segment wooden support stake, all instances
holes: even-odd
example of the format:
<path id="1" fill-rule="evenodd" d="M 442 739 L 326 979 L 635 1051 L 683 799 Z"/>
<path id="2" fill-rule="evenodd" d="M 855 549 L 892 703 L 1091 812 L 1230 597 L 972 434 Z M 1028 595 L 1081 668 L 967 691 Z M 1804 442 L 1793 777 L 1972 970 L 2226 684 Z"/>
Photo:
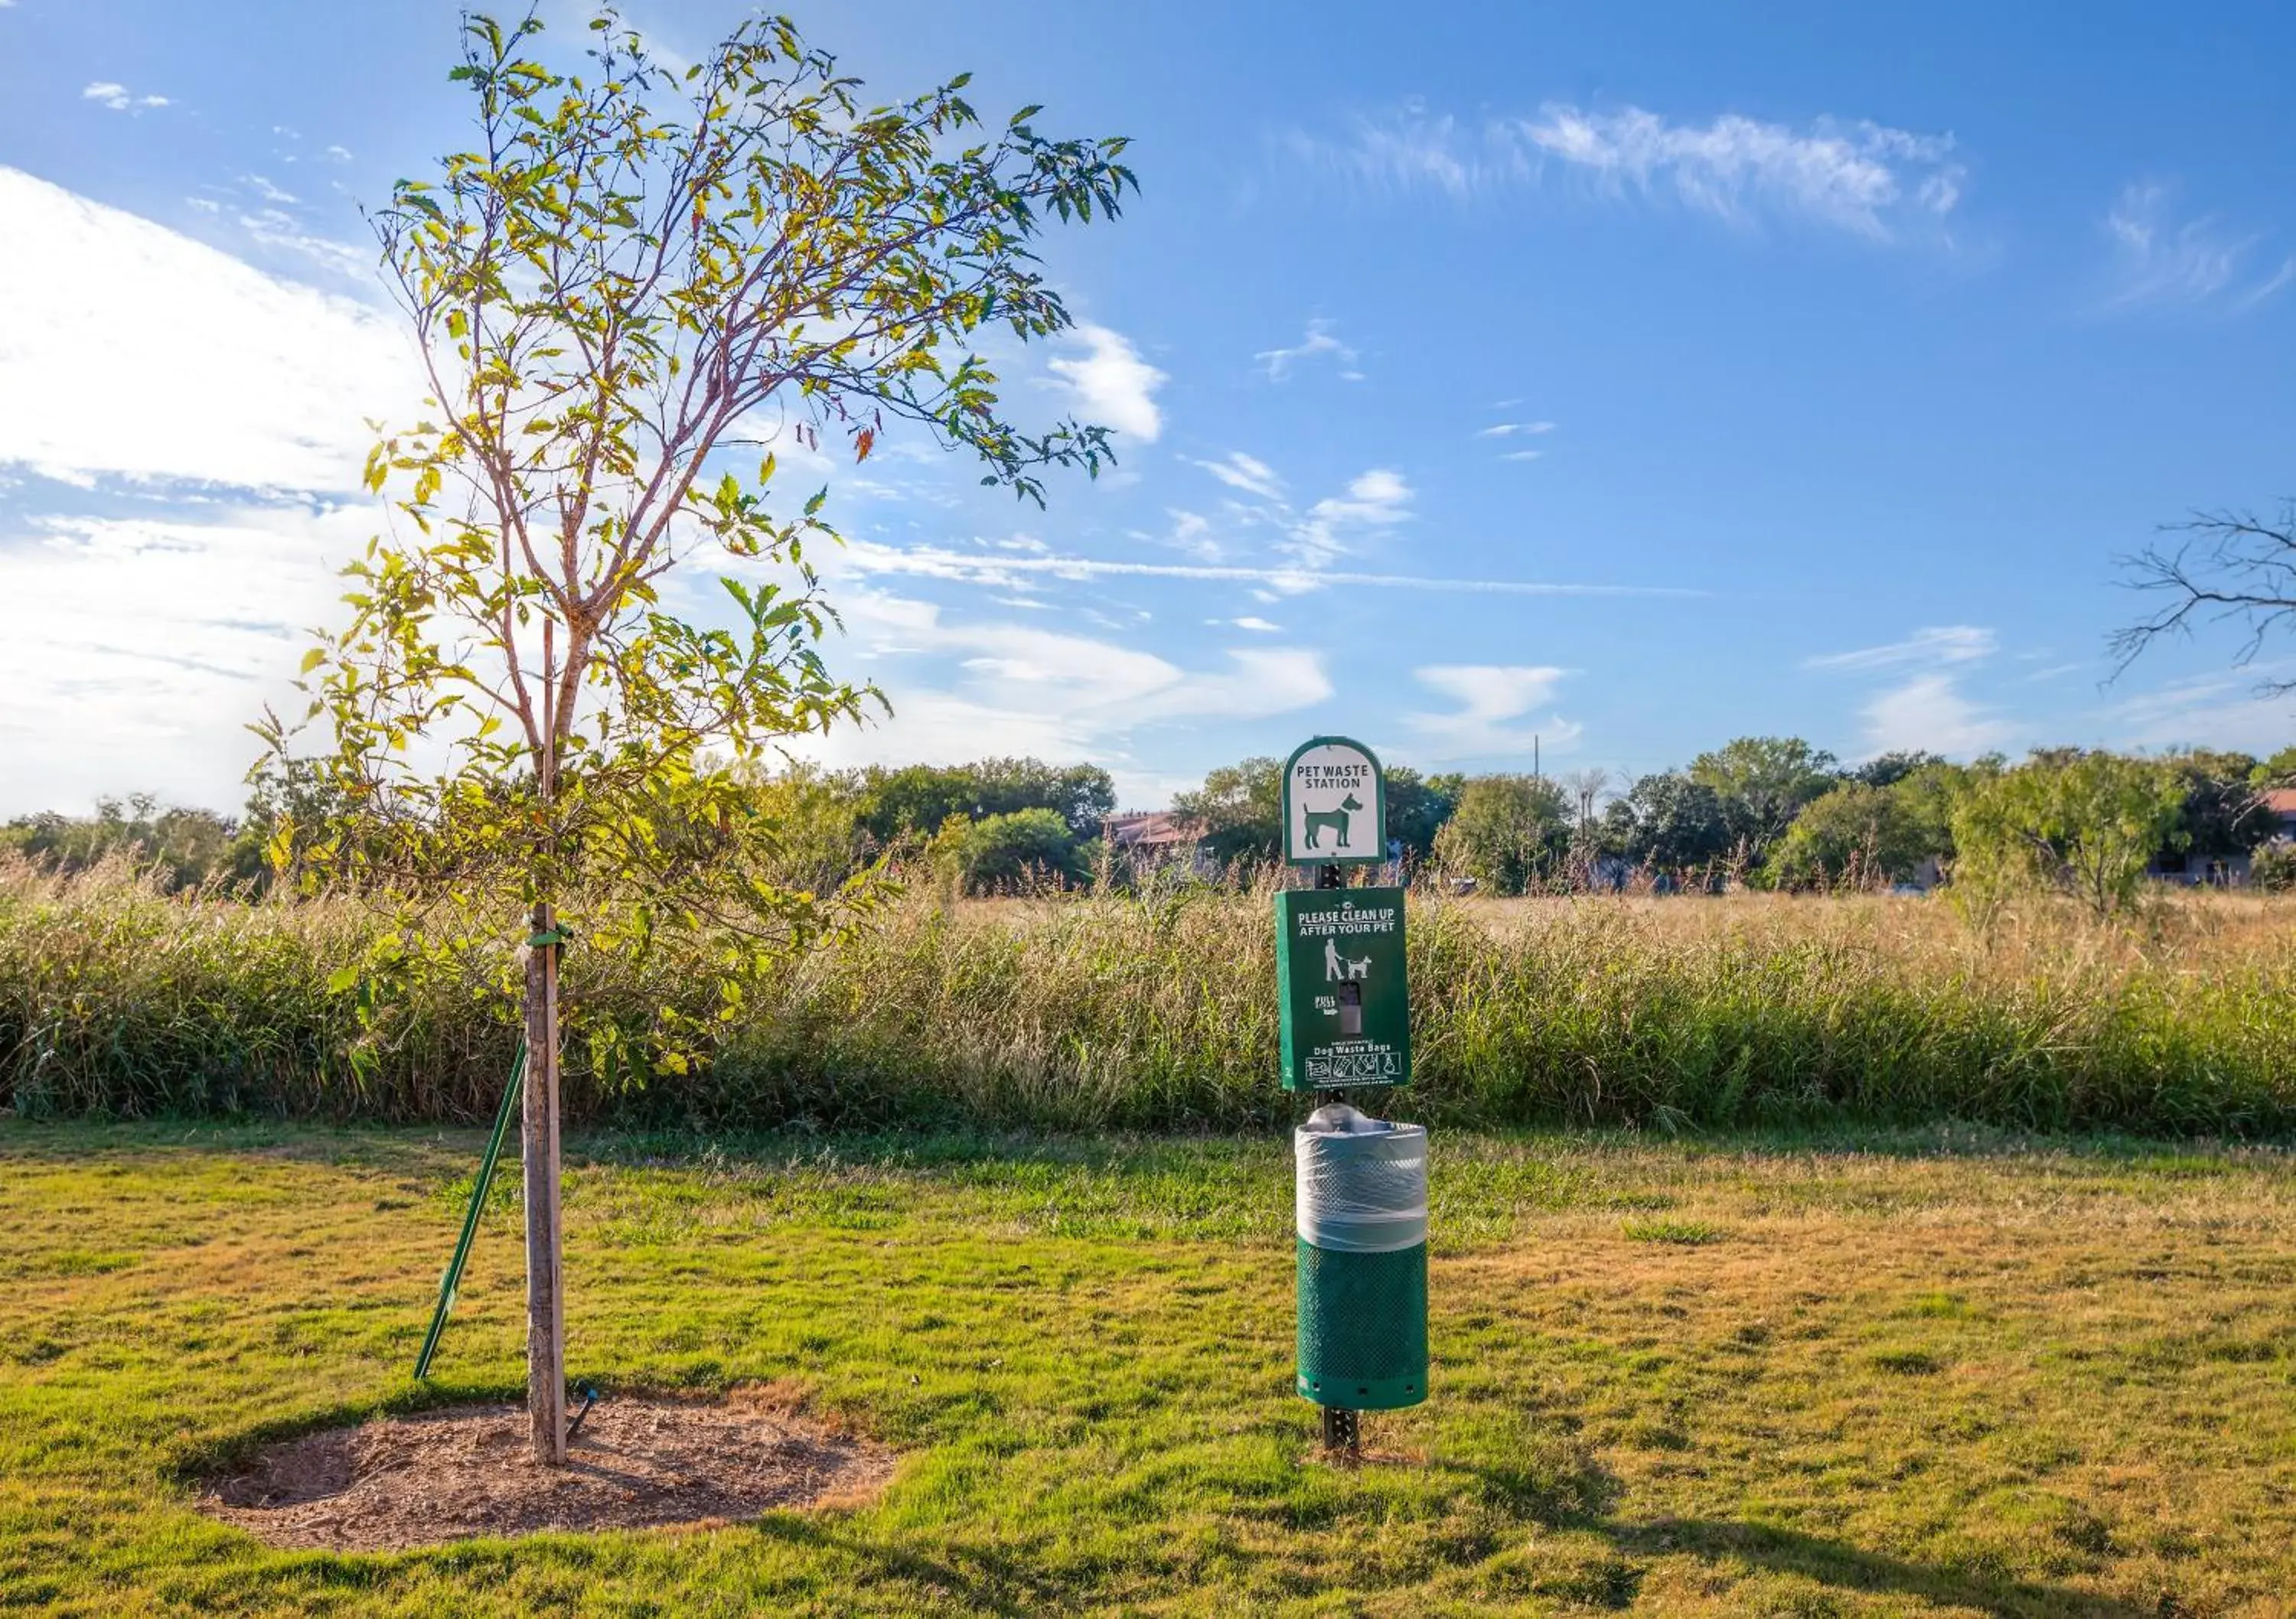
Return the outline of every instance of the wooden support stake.
<path id="1" fill-rule="evenodd" d="M 524 1196 L 527 1228 L 529 1401 L 535 1460 L 545 1467 L 562 1467 L 566 1462 L 565 1400 L 560 1172 L 557 945 L 554 944 L 531 944 L 527 962 L 525 1009 L 528 1058 L 523 1110 Z M 533 934 L 539 938 L 555 928 L 553 907 L 544 903 L 532 909 Z"/>

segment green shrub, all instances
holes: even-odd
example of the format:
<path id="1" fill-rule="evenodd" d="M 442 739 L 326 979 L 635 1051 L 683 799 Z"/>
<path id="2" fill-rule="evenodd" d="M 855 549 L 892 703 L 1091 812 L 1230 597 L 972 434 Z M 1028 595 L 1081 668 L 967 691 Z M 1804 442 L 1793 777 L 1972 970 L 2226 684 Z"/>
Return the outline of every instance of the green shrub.
<path id="1" fill-rule="evenodd" d="M 2296 840 L 2279 838 L 2259 846 L 2252 854 L 2250 878 L 2252 886 L 2268 893 L 2285 893 L 2296 889 Z"/>

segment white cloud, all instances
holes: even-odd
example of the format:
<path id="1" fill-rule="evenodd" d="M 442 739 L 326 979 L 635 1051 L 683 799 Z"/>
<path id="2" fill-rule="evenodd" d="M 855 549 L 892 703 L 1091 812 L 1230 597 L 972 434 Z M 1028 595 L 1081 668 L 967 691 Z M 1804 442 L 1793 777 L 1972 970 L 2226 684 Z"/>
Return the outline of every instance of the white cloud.
<path id="1" fill-rule="evenodd" d="M 20 463 L 47 477 L 79 481 L 101 475 L 201 480 L 239 487 L 330 491 L 352 489 L 372 437 L 362 418 L 398 416 L 419 397 L 410 348 L 390 323 L 363 306 L 273 278 L 227 255 L 145 220 L 93 202 L 14 169 L 0 168 L 0 462 Z"/>
<path id="2" fill-rule="evenodd" d="M 1510 724 L 1525 720 L 1533 709 L 1548 702 L 1568 670 L 1546 666 L 1431 666 L 1414 670 L 1418 681 L 1459 704 L 1452 713 L 1410 713 L 1406 720 L 1418 732 L 1424 755 L 1445 761 L 1530 753 L 1535 739 L 1542 749 L 1568 748 L 1582 734 L 1583 726 L 1554 715 L 1539 724 Z"/>
<path id="3" fill-rule="evenodd" d="M 122 85 L 111 81 L 95 81 L 86 86 L 81 93 L 83 99 L 94 102 L 111 110 L 120 111 L 162 108 L 170 104 L 168 98 L 158 94 L 134 95 Z"/>
<path id="4" fill-rule="evenodd" d="M 1995 656 L 1999 645 L 1992 629 L 1971 625 L 1919 628 L 1899 642 L 1804 658 L 1805 670 L 1856 673 L 1915 667 L 1920 671 L 1870 698 L 1860 708 L 1869 753 L 1925 750 L 1964 756 L 2007 745 L 2019 728 L 1964 695 L 1959 685 L 1962 672 Z"/>
<path id="5" fill-rule="evenodd" d="M 1257 633 L 1282 633 L 1282 626 L 1261 617 L 1247 615 L 1226 621 L 1236 627 Z"/>
<path id="6" fill-rule="evenodd" d="M 349 150 L 339 144 L 330 144 L 323 150 L 322 156 L 328 160 L 340 163 L 346 163 L 352 160 L 353 155 Z"/>
<path id="7" fill-rule="evenodd" d="M 1612 112 L 1590 111 L 1565 103 L 1547 103 L 1536 117 L 1465 122 L 1413 103 L 1389 118 L 1360 119 L 1346 139 L 1334 142 L 1296 132 L 1287 142 L 1292 156 L 1356 189 L 1381 194 L 1431 191 L 1462 200 L 1545 184 L 1555 176 L 1578 179 L 1606 195 L 1668 200 L 1685 209 L 1741 225 L 1768 218 L 1804 221 L 1878 241 L 1935 233 L 1959 204 L 1966 176 L 1949 135 L 1926 135 L 1872 123 L 1821 118 L 1800 127 L 1726 113 L 1698 126 L 1632 106 Z"/>
<path id="8" fill-rule="evenodd" d="M 1391 470 L 1374 468 L 1350 480 L 1345 497 L 1327 497 L 1312 507 L 1310 516 L 1337 522 L 1357 522 L 1382 526 L 1405 520 L 1412 492 L 1403 477 Z"/>
<path id="9" fill-rule="evenodd" d="M 0 637 L 0 814 L 84 805 L 97 795 L 148 788 L 214 808 L 233 809 L 243 796 L 240 775 L 259 748 L 243 729 L 266 701 L 284 699 L 310 624 L 330 617 L 341 585 L 334 571 L 372 529 L 373 514 L 359 509 L 250 508 L 218 511 L 216 519 L 46 518 L 0 529 L 0 595 L 12 608 L 7 633 Z"/>
<path id="10" fill-rule="evenodd" d="M 2172 188 L 2150 183 L 2126 186 L 2106 215 L 2104 229 L 2112 246 L 2111 285 L 2102 302 L 2105 309 L 2214 306 L 2235 314 L 2257 307 L 2283 290 L 2296 275 L 2296 257 L 2284 258 L 2276 267 L 2259 274 L 2250 268 L 2262 236 L 2229 232 L 2216 217 L 2204 216 L 2179 222 L 2172 217 Z"/>
<path id="11" fill-rule="evenodd" d="M 1283 497 L 1284 481 L 1266 463 L 1239 450 L 1217 462 L 1197 460 L 1193 463 L 1210 472 L 1224 484 L 1265 500 L 1276 501 Z"/>
<path id="12" fill-rule="evenodd" d="M 1475 436 L 1480 437 L 1505 437 L 1520 435 L 1544 435 L 1554 430 L 1556 424 L 1549 420 L 1524 422 L 1502 422 L 1479 429 Z"/>
<path id="13" fill-rule="evenodd" d="M 1525 448 L 1504 453 L 1499 459 L 1508 462 L 1528 462 L 1541 458 L 1546 454 L 1543 450 Z"/>
<path id="14" fill-rule="evenodd" d="M 1126 337 L 1105 326 L 1081 323 L 1069 337 L 1085 346 L 1086 352 L 1079 357 L 1054 357 L 1047 365 L 1075 394 L 1085 419 L 1148 442 L 1155 441 L 1160 433 L 1160 413 L 1152 396 L 1167 375 L 1144 360 Z"/>
<path id="15" fill-rule="evenodd" d="M 291 205 L 299 201 L 295 195 L 281 188 L 262 175 L 250 174 L 242 176 L 242 183 L 252 188 L 260 199 L 268 203 Z"/>
<path id="16" fill-rule="evenodd" d="M 1903 641 L 1843 652 L 1805 658 L 1801 666 L 1807 669 L 1858 670 L 1882 668 L 1910 663 L 1956 664 L 1980 661 L 1994 654 L 1998 642 L 1992 629 L 1965 625 L 1918 629 Z"/>
<path id="17" fill-rule="evenodd" d="M 895 715 L 865 731 L 832 733 L 821 755 L 839 764 L 882 760 L 946 762 L 997 753 L 1031 753 L 1042 757 L 1119 756 L 1124 740 L 1145 726 L 1210 719 L 1249 721 L 1286 713 L 1324 700 L 1333 691 L 1315 652 L 1288 647 L 1229 650 L 1226 666 L 1189 671 L 1136 645 L 1015 624 L 950 624 L 934 604 L 861 590 L 840 597 L 840 608 L 857 642 L 875 656 L 954 658 L 958 676 L 952 685 L 936 688 L 912 675 L 894 688 Z"/>
<path id="18" fill-rule="evenodd" d="M 1254 357 L 1270 381 L 1284 381 L 1299 364 L 1325 355 L 1335 356 L 1342 380 L 1363 380 L 1357 350 L 1332 336 L 1329 320 L 1311 319 L 1300 342 L 1292 347 L 1273 348 L 1257 353 Z"/>
<path id="19" fill-rule="evenodd" d="M 1954 675 L 1941 672 L 1922 673 L 1874 697 L 1863 709 L 1866 740 L 1872 754 L 1924 750 L 1964 756 L 2007 746 L 2017 733 L 2017 727 L 1962 695 Z"/>

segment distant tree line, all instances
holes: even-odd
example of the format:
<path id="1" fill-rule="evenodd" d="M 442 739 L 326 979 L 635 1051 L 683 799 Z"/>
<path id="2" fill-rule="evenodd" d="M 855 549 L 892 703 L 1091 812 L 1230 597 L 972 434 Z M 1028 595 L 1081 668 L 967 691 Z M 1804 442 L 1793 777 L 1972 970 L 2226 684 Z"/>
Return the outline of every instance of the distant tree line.
<path id="1" fill-rule="evenodd" d="M 1958 765 L 1928 753 L 1889 753 L 1849 767 L 1799 738 L 1747 737 L 1612 789 L 1605 774 L 1425 773 L 1399 764 L 1386 772 L 1386 825 L 1406 873 L 1434 876 L 1496 895 L 1611 890 L 1716 891 L 1736 886 L 1795 891 L 1877 887 L 1940 876 L 1973 904 L 2035 887 L 2055 887 L 2104 912 L 2127 904 L 2150 866 L 2253 856 L 2253 879 L 2267 887 L 2296 887 L 2296 857 L 2259 794 L 2296 778 L 2296 747 L 2269 756 L 2195 749 L 2144 757 L 2077 749 L 2040 749 L 2016 765 L 1997 755 Z M 802 765 L 744 780 L 735 798 L 771 833 L 775 881 L 827 895 L 883 861 L 976 895 L 1139 879 L 1144 870 L 1108 839 L 1117 791 L 1104 768 L 992 757 L 966 765 L 826 770 Z M 256 894 L 295 861 L 298 840 L 330 817 L 322 780 L 275 765 L 259 774 L 242 816 L 164 806 L 149 795 L 102 802 L 94 817 L 35 814 L 0 827 L 0 845 L 64 872 L 113 858 L 135 864 L 169 888 L 203 885 Z M 1195 839 L 1177 863 L 1185 875 L 1244 876 L 1281 858 L 1281 760 L 1261 756 L 1215 769 L 1171 808 Z M 707 859 L 723 828 L 694 827 L 692 858 Z"/>

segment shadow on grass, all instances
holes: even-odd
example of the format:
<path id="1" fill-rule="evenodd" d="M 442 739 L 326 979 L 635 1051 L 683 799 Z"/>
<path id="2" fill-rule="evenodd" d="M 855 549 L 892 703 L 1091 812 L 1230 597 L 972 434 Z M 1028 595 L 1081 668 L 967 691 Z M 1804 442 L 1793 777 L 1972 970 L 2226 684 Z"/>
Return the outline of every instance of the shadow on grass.
<path id="1" fill-rule="evenodd" d="M 1823 1585 L 1870 1594 L 1906 1596 L 2001 1615 L 2087 1615 L 2094 1619 L 2152 1619 L 2164 1609 L 2054 1585 L 1914 1562 L 1779 1527 L 1726 1520 L 1664 1518 L 1644 1525 L 1599 1525 L 1623 1554 L 1646 1556 L 1685 1551 L 1702 1558 L 1733 1558 L 1768 1571 L 1803 1575 Z"/>
<path id="2" fill-rule="evenodd" d="M 1021 1616 L 1039 1614 L 1073 1602 L 1076 1594 L 1026 1570 L 1010 1558 L 975 1551 L 966 1555 L 982 1572 L 972 1574 L 948 1558 L 878 1542 L 842 1530 L 836 1521 L 773 1513 L 756 1521 L 752 1528 L 760 1535 L 815 1554 L 873 1566 L 880 1576 L 922 1587 L 957 1604 L 964 1612 Z"/>
<path id="3" fill-rule="evenodd" d="M 1549 1528 L 1587 1530 L 1610 1541 L 1617 1558 L 1576 1578 L 1565 1594 L 1589 1607 L 1614 1609 L 1630 1607 L 1647 1572 L 1639 1561 L 1659 1556 L 1685 1553 L 1707 1562 L 1732 1558 L 1771 1573 L 1799 1574 L 1830 1588 L 1875 1595 L 1894 1595 L 2001 1615 L 2084 1615 L 2093 1619 L 2155 1619 L 2161 1609 L 2003 1574 L 1919 1563 L 1789 1529 L 1725 1519 L 1662 1518 L 1637 1525 L 1609 1517 L 1625 1492 L 1625 1484 L 1595 1458 L 1574 1448 L 1569 1454 L 1534 1457 L 1510 1467 L 1445 1460 L 1443 1466 L 1478 1478 L 1486 1500 L 1511 1514 Z"/>

